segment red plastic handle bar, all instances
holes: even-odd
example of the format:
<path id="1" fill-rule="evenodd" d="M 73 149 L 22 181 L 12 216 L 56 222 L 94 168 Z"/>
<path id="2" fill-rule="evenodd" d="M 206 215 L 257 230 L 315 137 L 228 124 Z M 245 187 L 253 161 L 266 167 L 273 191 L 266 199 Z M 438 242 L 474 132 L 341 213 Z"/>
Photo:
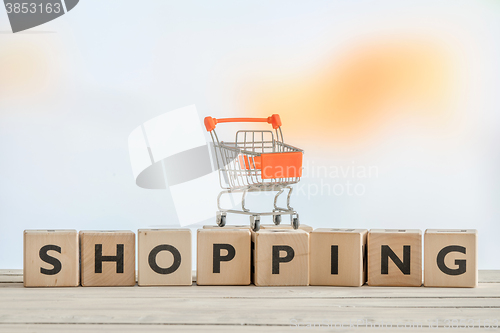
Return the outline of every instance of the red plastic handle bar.
<path id="1" fill-rule="evenodd" d="M 275 114 L 267 118 L 223 118 L 217 119 L 209 116 L 205 117 L 204 122 L 206 128 L 209 132 L 215 129 L 215 128 L 218 123 L 241 122 L 266 122 L 272 125 L 273 129 L 279 128 L 282 124 L 279 115 Z"/>

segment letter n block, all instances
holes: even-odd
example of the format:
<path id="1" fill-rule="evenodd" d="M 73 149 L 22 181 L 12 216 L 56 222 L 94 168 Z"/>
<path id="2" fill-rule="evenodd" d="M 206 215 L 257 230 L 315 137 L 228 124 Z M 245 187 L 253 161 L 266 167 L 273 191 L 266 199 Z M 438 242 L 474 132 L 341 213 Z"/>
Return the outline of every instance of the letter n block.
<path id="1" fill-rule="evenodd" d="M 366 249 L 367 229 L 337 229 L 319 228 L 310 233 L 310 285 L 339 286 L 362 286 L 366 280 L 366 270 L 365 265 L 366 261 L 365 252 Z"/>
<path id="2" fill-rule="evenodd" d="M 382 230 L 378 229 L 369 231 L 367 240 L 368 254 L 368 285 L 375 286 L 422 286 L 422 234 L 420 230 L 396 230 L 388 229 Z"/>
<path id="3" fill-rule="evenodd" d="M 254 273 L 253 280 L 256 286 L 307 286 L 309 283 L 309 233 L 302 230 L 284 229 L 262 229 L 253 234 L 254 246 Z"/>
<path id="4" fill-rule="evenodd" d="M 140 229 L 138 232 L 138 282 L 139 286 L 184 285 L 192 285 L 191 245 L 191 231 L 188 229 Z"/>
<path id="5" fill-rule="evenodd" d="M 249 229 L 221 229 L 198 229 L 197 236 L 197 285 L 250 285 L 251 254 L 251 235 Z"/>
<path id="6" fill-rule="evenodd" d="M 135 285 L 135 234 L 131 231 L 80 231 L 81 257 L 81 282 L 82 286 L 131 286 Z"/>
<path id="7" fill-rule="evenodd" d="M 470 229 L 462 230 L 426 230 L 424 237 L 424 286 L 429 287 L 476 287 L 478 282 L 477 255 L 477 230 Z"/>
<path id="8" fill-rule="evenodd" d="M 79 259 L 78 234 L 76 230 L 24 230 L 24 287 L 74 287 L 79 285 Z"/>

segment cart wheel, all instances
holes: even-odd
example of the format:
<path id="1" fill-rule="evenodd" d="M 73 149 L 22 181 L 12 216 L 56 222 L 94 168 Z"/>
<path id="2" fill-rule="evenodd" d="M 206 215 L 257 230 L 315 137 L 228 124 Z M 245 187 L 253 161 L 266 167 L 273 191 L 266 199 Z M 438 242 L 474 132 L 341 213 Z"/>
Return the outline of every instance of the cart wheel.
<path id="1" fill-rule="evenodd" d="M 281 215 L 274 215 L 273 217 L 273 221 L 275 225 L 279 225 L 281 222 Z"/>
<path id="2" fill-rule="evenodd" d="M 298 217 L 294 217 L 292 221 L 292 225 L 293 229 L 298 229 L 300 225 L 299 219 Z"/>
<path id="3" fill-rule="evenodd" d="M 258 216 L 252 216 L 250 217 L 251 221 L 251 229 L 255 232 L 256 232 L 260 230 L 260 217 Z"/>
<path id="4" fill-rule="evenodd" d="M 226 214 L 217 213 L 216 220 L 217 225 L 220 227 L 224 227 L 226 223 Z"/>

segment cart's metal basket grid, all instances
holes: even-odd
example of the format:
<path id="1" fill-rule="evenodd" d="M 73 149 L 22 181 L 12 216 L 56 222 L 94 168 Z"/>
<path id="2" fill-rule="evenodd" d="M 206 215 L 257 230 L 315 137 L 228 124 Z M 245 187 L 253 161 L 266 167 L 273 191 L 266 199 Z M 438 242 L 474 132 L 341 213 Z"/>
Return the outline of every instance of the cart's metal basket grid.
<path id="1" fill-rule="evenodd" d="M 207 116 L 204 121 L 207 131 L 210 132 L 214 147 L 215 158 L 219 172 L 220 185 L 224 190 L 219 193 L 217 200 L 218 210 L 216 224 L 222 227 L 225 225 L 227 213 L 245 214 L 250 216 L 252 230 L 257 231 L 260 227 L 260 216 L 272 215 L 274 223 L 278 225 L 281 221 L 281 215 L 290 215 L 291 224 L 295 230 L 299 227 L 299 220 L 297 212 L 290 205 L 290 197 L 293 189 L 291 185 L 299 182 L 302 174 L 302 160 L 303 150 L 284 143 L 280 117 L 276 114 L 266 118 L 226 118 L 218 119 Z M 236 132 L 235 140 L 231 142 L 220 141 L 215 130 L 217 124 L 229 122 L 266 122 L 272 125 L 274 132 L 270 130 L 241 130 Z M 255 192 L 258 191 L 277 191 L 274 200 L 274 207 L 272 211 L 266 212 L 253 212 L 245 207 L 245 197 L 247 192 Z M 220 208 L 220 199 L 223 194 L 242 192 L 242 210 Z M 287 208 L 277 206 L 278 197 L 288 188 L 287 203 Z"/>

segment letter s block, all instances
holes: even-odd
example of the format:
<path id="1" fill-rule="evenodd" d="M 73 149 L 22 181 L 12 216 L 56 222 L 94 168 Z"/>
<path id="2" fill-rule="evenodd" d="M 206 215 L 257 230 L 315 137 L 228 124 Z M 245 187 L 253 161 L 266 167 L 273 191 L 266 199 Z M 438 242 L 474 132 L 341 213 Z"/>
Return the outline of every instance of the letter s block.
<path id="1" fill-rule="evenodd" d="M 370 230 L 367 237 L 368 259 L 368 285 L 375 286 L 422 286 L 422 234 L 420 230 L 376 229 L 378 230 Z"/>
<path id="2" fill-rule="evenodd" d="M 442 230 L 430 229 L 425 231 L 424 240 L 424 286 L 429 287 L 476 287 L 478 282 L 477 255 L 477 230 L 470 229 L 462 230 Z"/>
<path id="3" fill-rule="evenodd" d="M 76 230 L 24 230 L 24 287 L 74 287 L 79 285 L 79 261 L 78 234 Z"/>
<path id="4" fill-rule="evenodd" d="M 184 285 L 192 285 L 192 280 L 191 231 L 188 229 L 139 229 L 138 234 L 138 286 Z"/>
<path id="5" fill-rule="evenodd" d="M 80 231 L 81 257 L 81 282 L 82 286 L 131 286 L 135 285 L 135 234 L 131 231 Z"/>
<path id="6" fill-rule="evenodd" d="M 285 229 L 262 229 L 252 234 L 254 245 L 254 274 L 253 279 L 256 286 L 307 286 L 309 283 L 309 233 L 303 230 Z"/>
<path id="7" fill-rule="evenodd" d="M 249 229 L 230 229 L 221 228 L 217 229 L 198 229 L 197 236 L 197 285 L 250 285 L 251 256 L 251 235 Z"/>

